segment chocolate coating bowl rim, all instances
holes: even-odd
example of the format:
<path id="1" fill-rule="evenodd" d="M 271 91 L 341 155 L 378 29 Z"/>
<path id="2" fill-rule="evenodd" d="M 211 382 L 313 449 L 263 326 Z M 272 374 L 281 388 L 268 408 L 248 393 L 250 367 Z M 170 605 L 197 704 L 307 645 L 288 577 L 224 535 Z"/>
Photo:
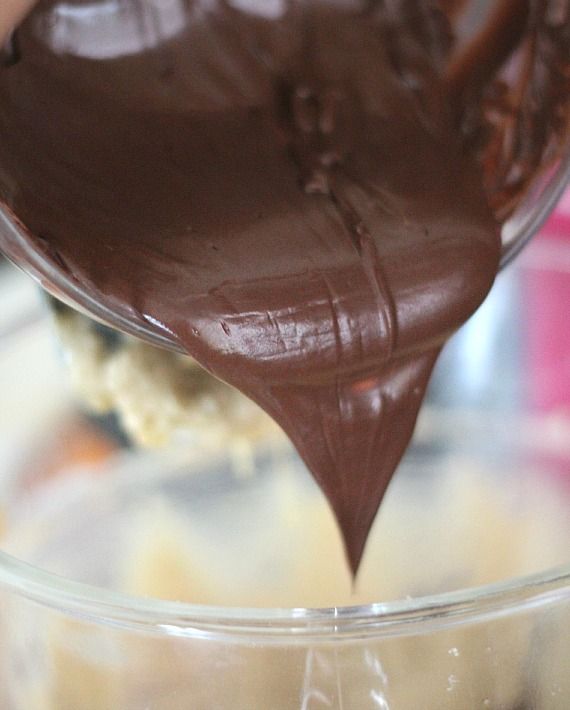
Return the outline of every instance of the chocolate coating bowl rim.
<path id="1" fill-rule="evenodd" d="M 143 313 L 113 311 L 97 299 L 96 295 L 80 285 L 72 276 L 57 266 L 45 253 L 33 248 L 28 231 L 9 207 L 0 201 L 0 251 L 11 261 L 35 280 L 47 291 L 57 298 L 90 317 L 117 330 L 142 339 L 155 346 L 177 351 L 184 352 L 180 344 L 166 328 L 159 330 L 156 321 Z M 553 210 L 566 187 L 570 182 L 570 144 L 568 149 L 544 178 L 543 174 L 529 189 L 525 200 L 503 226 L 502 231 L 503 247 L 500 266 L 502 269 L 513 260 L 541 227 Z"/>
<path id="2" fill-rule="evenodd" d="M 239 644 L 254 644 L 287 646 L 399 637 L 430 634 L 468 624 L 486 622 L 564 603 L 570 603 L 570 564 L 529 575 L 515 577 L 491 584 L 415 598 L 353 606 L 322 608 L 254 608 L 211 606 L 139 597 L 71 580 L 44 570 L 0 550 L 0 590 L 88 623 L 161 636 Z M 43 309 L 36 307 L 9 330 L 2 333 L 2 340 L 16 337 L 37 325 L 44 318 Z"/>

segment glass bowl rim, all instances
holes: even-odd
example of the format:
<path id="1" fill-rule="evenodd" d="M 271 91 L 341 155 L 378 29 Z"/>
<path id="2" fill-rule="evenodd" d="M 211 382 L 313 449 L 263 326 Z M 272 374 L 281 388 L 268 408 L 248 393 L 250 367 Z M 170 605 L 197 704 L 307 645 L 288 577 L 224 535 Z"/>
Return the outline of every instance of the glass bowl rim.
<path id="1" fill-rule="evenodd" d="M 425 634 L 508 616 L 557 603 L 570 602 L 570 565 L 486 585 L 422 597 L 352 606 L 321 608 L 261 608 L 212 606 L 134 596 L 69 580 L 24 562 L 4 552 L 0 552 L 0 588 L 33 602 L 87 622 L 181 638 L 282 644 L 348 640 Z"/>

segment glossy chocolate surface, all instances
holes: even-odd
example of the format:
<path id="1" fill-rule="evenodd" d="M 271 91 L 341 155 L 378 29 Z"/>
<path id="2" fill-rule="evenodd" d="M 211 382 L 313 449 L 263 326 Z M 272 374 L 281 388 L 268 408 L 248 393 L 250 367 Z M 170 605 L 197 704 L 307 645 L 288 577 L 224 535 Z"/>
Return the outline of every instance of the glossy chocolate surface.
<path id="1" fill-rule="evenodd" d="M 355 573 L 377 508 L 410 438 L 433 364 L 444 342 L 480 304 L 495 279 L 500 251 L 499 227 L 477 156 L 478 135 L 470 107 L 528 29 L 527 3 L 503 3 L 503 11 L 517 19 L 511 32 L 496 32 L 487 75 L 459 62 L 449 69 L 453 43 L 445 16 L 428 2 L 341 0 L 182 0 L 170 2 L 42 2 L 17 32 L 17 54 L 0 71 L 0 195 L 27 228 L 36 247 L 111 307 L 172 334 L 206 368 L 259 403 L 286 431 L 331 503 L 344 537 L 349 563 Z"/>

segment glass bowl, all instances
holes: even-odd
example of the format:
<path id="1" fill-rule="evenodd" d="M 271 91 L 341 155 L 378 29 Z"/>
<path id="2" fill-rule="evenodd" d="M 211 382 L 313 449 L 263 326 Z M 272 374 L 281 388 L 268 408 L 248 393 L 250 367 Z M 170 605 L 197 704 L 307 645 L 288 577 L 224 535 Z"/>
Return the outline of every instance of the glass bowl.
<path id="1" fill-rule="evenodd" d="M 72 52 L 76 45 L 83 46 L 89 58 L 101 60 L 115 56 L 120 50 L 130 54 L 156 51 L 168 55 L 170 42 L 183 33 L 186 27 L 194 21 L 188 9 L 178 0 L 160 3 L 155 0 L 135 0 L 126 8 L 114 2 L 92 3 L 79 2 L 75 9 L 73 3 L 55 2 L 49 7 L 43 20 L 53 46 L 62 52 Z M 114 309 L 100 302 L 96 295 L 65 271 L 50 254 L 37 249 L 32 243 L 25 227 L 7 204 L 0 203 L 0 251 L 25 270 L 54 296 L 99 321 L 159 346 L 180 351 L 181 345 L 168 333 L 157 329 L 138 315 L 124 307 Z M 526 186 L 523 198 L 503 225 L 502 233 L 503 251 L 501 265 L 508 264 L 538 230 L 554 207 L 570 177 L 570 145 L 563 146 L 544 147 L 544 153 L 549 155 L 549 164 L 543 166 L 535 180 Z M 457 54 L 467 45 L 500 0 L 471 0 L 467 3 L 448 2 L 443 5 L 451 14 L 458 39 Z M 265 15 L 260 4 L 235 0 L 237 10 Z M 284 3 L 272 2 L 267 17 L 278 17 Z M 509 70 L 515 74 L 513 81 L 523 69 L 514 64 Z M 466 10 L 454 17 L 457 8 Z M 556 2 L 551 13 L 556 15 Z M 568 140 L 568 132 L 563 137 Z"/>

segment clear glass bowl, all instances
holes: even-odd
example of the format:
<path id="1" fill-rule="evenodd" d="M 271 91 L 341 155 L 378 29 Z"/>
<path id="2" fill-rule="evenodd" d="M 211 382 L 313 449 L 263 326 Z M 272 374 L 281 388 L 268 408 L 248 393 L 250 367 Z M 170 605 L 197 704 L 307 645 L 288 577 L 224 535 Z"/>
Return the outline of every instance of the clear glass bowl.
<path id="1" fill-rule="evenodd" d="M 194 20 L 184 3 L 172 2 L 159 3 L 155 0 L 134 0 L 126 7 L 119 3 L 87 4 L 82 2 L 75 12 L 71 3 L 55 3 L 52 9 L 54 16 L 45 20 L 53 46 L 67 52 L 77 44 L 85 44 L 87 56 L 95 60 L 115 56 L 119 49 L 130 54 L 162 48 L 168 54 L 168 42 Z M 132 334 L 156 345 L 177 350 L 181 347 L 168 333 L 159 331 L 127 309 L 111 309 L 59 267 L 48 255 L 34 248 L 24 226 L 7 205 L 0 204 L 0 251 L 25 270 L 56 297 L 90 316 L 123 332 Z M 502 235 L 503 248 L 502 267 L 510 262 L 538 230 L 554 207 L 570 177 L 570 144 L 566 151 L 548 165 L 528 188 L 522 201 L 503 226 Z M 468 43 L 500 0 L 469 0 L 465 12 L 460 14 L 455 26 L 459 49 Z M 259 6 L 241 1 L 235 5 L 245 10 L 263 15 Z M 279 14 L 281 3 L 276 2 L 269 13 Z M 445 3 L 451 7 L 455 3 Z"/>
<path id="2" fill-rule="evenodd" d="M 4 309 L 0 327 L 0 522 L 0 707 L 4 710 L 249 710 L 388 709 L 393 710 L 492 709 L 566 710 L 570 705 L 570 550 L 570 335 L 566 326 L 570 279 L 570 245 L 567 240 L 541 237 L 500 277 L 488 301 L 449 345 L 441 359 L 412 446 L 396 476 L 374 529 L 365 560 L 354 589 L 344 565 L 339 538 L 321 496 L 285 440 L 272 430 L 246 450 L 196 439 L 157 453 L 138 452 L 125 446 L 112 421 L 95 419 L 79 410 L 68 388 L 62 356 L 31 284 L 11 270 L 0 276 Z"/>

